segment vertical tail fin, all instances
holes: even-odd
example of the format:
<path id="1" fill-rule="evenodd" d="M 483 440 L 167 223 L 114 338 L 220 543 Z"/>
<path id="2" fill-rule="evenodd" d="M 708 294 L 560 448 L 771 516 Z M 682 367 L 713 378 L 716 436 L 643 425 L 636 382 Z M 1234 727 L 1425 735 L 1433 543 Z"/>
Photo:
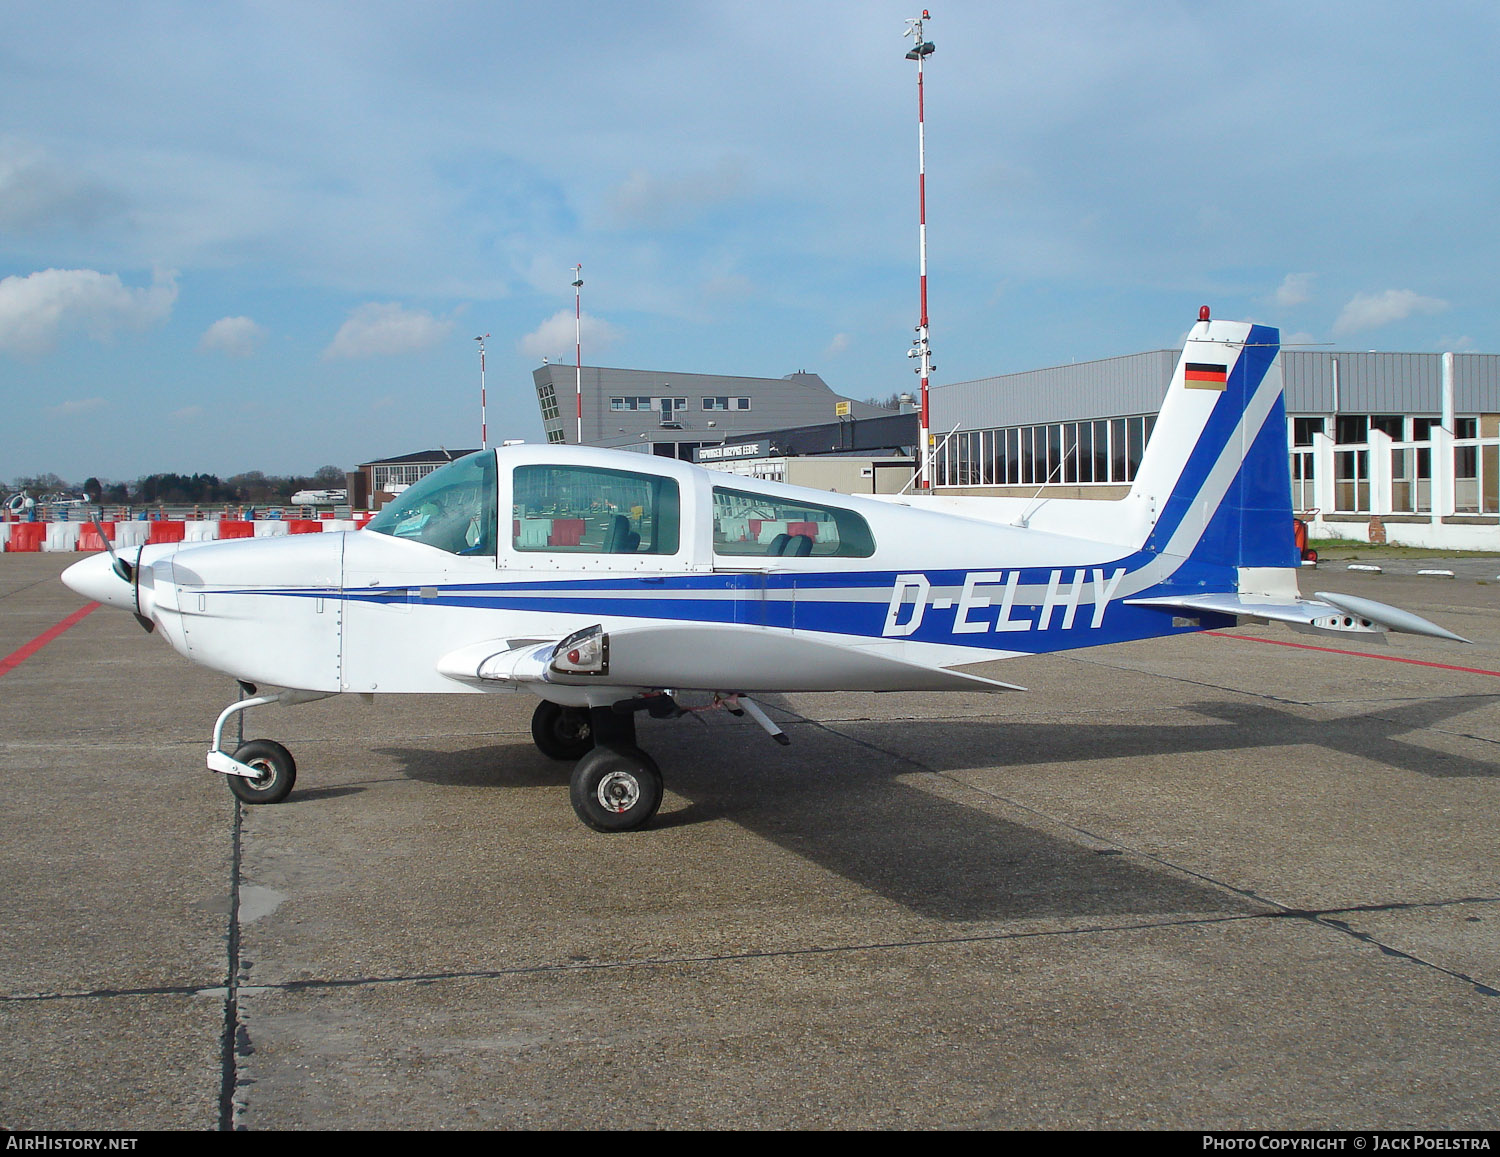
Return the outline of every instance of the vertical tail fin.
<path id="1" fill-rule="evenodd" d="M 1199 321 L 1190 332 L 1133 485 L 1132 498 L 1150 503 L 1157 514 L 1145 549 L 1214 568 L 1296 568 L 1299 560 L 1293 539 L 1292 505 L 1278 330 L 1243 322 Z"/>

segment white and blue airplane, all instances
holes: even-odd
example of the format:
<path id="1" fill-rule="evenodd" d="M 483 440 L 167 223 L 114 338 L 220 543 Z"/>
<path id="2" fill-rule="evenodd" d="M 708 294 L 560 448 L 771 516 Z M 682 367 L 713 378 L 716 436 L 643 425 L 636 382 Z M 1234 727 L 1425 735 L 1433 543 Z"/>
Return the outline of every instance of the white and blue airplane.
<path id="1" fill-rule="evenodd" d="M 268 703 L 295 704 L 335 694 L 530 692 L 540 699 L 531 724 L 536 745 L 551 758 L 576 761 L 570 797 L 582 822 L 603 832 L 640 828 L 654 816 L 664 792 L 657 764 L 635 744 L 637 712 L 663 718 L 715 706 L 748 714 L 781 743 L 787 739 L 749 695 L 767 692 L 862 690 L 1021 690 L 964 669 L 981 662 L 1232 626 L 1245 618 L 1328 632 L 1402 631 L 1464 641 L 1419 616 L 1369 600 L 1328 593 L 1300 598 L 1277 330 L 1206 318 L 1192 328 L 1129 494 L 1118 501 L 846 496 L 743 478 L 667 459 L 592 448 L 520 445 L 466 455 L 411 486 L 359 532 L 140 547 L 132 557 L 93 555 L 62 575 L 76 593 L 133 612 L 187 658 L 238 678 L 249 696 L 227 707 L 216 723 L 207 762 L 245 803 L 279 803 L 292 789 L 297 767 L 284 746 L 261 738 L 224 751 L 224 726 L 237 712 Z"/>

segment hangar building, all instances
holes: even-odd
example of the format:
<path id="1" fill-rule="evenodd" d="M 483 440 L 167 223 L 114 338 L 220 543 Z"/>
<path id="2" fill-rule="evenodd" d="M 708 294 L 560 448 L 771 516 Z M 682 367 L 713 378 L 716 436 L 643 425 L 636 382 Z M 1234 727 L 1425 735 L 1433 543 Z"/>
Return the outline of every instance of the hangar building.
<path id="1" fill-rule="evenodd" d="M 1365 540 L 1373 519 L 1392 541 L 1473 549 L 1500 549 L 1500 355 L 1469 353 L 1391 353 L 1282 349 L 1281 358 L 1290 443 L 1294 509 L 1312 516 L 1314 534 Z M 937 437 L 934 484 L 947 493 L 1115 498 L 1127 492 L 1181 351 L 1156 351 L 932 387 L 930 424 Z"/>
<path id="2" fill-rule="evenodd" d="M 838 395 L 815 373 L 800 371 L 778 379 L 637 370 L 584 366 L 581 372 L 582 444 L 642 452 L 692 461 L 696 449 L 753 433 L 834 421 L 842 407 L 854 418 L 887 416 L 896 412 Z M 532 373 L 548 443 L 578 443 L 577 370 L 573 365 L 545 364 Z"/>

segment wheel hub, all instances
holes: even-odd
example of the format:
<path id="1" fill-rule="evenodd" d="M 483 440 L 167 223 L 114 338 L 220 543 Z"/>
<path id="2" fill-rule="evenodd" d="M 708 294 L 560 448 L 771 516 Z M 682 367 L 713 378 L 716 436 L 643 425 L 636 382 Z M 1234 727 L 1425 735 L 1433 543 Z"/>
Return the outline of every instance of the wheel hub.
<path id="1" fill-rule="evenodd" d="M 627 811 L 639 801 L 641 794 L 640 784 L 635 776 L 626 772 L 614 771 L 606 775 L 600 780 L 596 792 L 597 799 L 602 807 L 610 812 L 623 813 Z"/>

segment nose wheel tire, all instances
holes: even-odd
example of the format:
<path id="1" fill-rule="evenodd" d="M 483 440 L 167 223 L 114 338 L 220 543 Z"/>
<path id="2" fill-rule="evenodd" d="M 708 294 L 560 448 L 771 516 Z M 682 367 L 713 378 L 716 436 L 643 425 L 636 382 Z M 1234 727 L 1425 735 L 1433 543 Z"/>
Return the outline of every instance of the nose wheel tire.
<path id="1" fill-rule="evenodd" d="M 575 812 L 586 825 L 601 832 L 635 831 L 645 825 L 658 810 L 663 796 L 663 781 L 658 767 L 648 755 L 634 747 L 602 748 L 592 750 L 580 760 L 572 775 L 570 795 Z"/>
<path id="2" fill-rule="evenodd" d="M 232 754 L 234 759 L 257 769 L 262 774 L 253 779 L 238 775 L 227 776 L 230 789 L 243 803 L 255 805 L 279 803 L 289 795 L 295 783 L 296 765 L 289 751 L 279 743 L 269 740 L 257 739 L 245 743 Z"/>
<path id="3" fill-rule="evenodd" d="M 544 700 L 538 704 L 532 718 L 531 728 L 534 741 L 538 749 L 549 758 L 562 761 L 575 761 L 584 757 L 594 746 L 593 731 L 587 709 L 566 707 Z"/>

